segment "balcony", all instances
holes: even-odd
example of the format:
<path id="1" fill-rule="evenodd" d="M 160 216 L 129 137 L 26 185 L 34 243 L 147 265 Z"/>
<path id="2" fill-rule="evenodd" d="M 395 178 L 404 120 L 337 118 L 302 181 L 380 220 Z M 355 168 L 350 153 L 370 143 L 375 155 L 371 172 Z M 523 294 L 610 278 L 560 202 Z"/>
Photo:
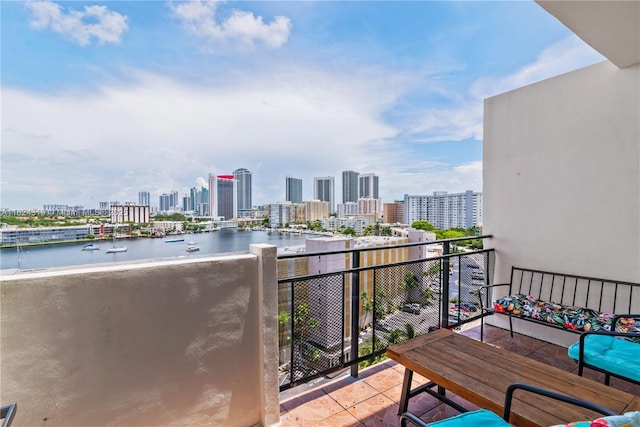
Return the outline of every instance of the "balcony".
<path id="1" fill-rule="evenodd" d="M 281 393 L 281 421 L 283 427 L 318 426 L 399 426 L 398 410 L 404 367 L 388 359 L 361 371 L 358 378 L 354 379 L 345 373 L 335 379 L 305 386 Z M 577 364 L 566 355 L 566 348 L 537 339 L 518 334 L 511 338 L 506 330 L 489 326 L 485 333 L 485 341 L 527 357 L 572 372 L 577 372 Z M 428 423 L 456 415 L 457 411 L 425 393 L 410 400 L 409 410 Z M 640 395 L 640 386 L 620 380 L 614 380 L 611 386 L 633 394 Z M 478 327 L 470 327 L 459 332 L 479 340 Z M 453 397 L 454 401 L 469 409 L 479 409 L 458 397 Z M 413 387 L 425 383 L 428 379 L 415 375 Z M 584 375 L 602 383 L 602 375 L 589 372 Z"/>
<path id="2" fill-rule="evenodd" d="M 279 394 L 296 391 L 327 375 L 333 376 L 383 352 L 373 344 L 371 353 L 362 356 L 350 351 L 361 343 L 349 332 L 371 323 L 372 338 L 388 341 L 384 323 L 368 322 L 364 305 L 350 305 L 363 295 L 339 293 L 341 309 L 358 317 L 332 316 L 339 326 L 324 321 L 326 344 L 308 335 L 305 341 L 339 349 L 338 366 L 331 361 L 332 352 L 308 352 L 307 361 L 320 362 L 297 370 L 296 351 L 281 350 L 278 313 L 295 306 L 296 296 L 315 295 L 307 289 L 279 305 L 275 248 L 254 246 L 249 255 L 44 272 L 0 277 L 1 307 L 0 395 L 4 403 L 19 403 L 13 426 L 170 425 L 222 425 L 227 426 L 274 425 L 281 420 L 288 425 L 335 425 L 329 416 L 343 417 L 345 425 L 397 424 L 395 381 L 402 372 L 388 361 L 360 370 L 357 379 L 342 377 L 296 397 Z M 505 282 L 513 265 L 640 283 L 640 95 L 637 2 L 568 2 L 538 1 L 610 60 L 485 100 L 484 165 L 484 233 L 493 235 L 477 262 L 487 262 L 484 253 L 494 253 L 485 266 L 485 280 Z M 540 340 L 535 350 L 528 338 L 518 336 L 519 350 L 528 349 L 530 356 L 571 369 L 553 356 L 564 351 Z M 447 411 L 420 397 L 411 404 L 418 415 L 445 416 Z M 385 289 L 386 303 L 416 298 L 406 287 Z M 391 275 L 401 284 L 419 258 L 405 258 Z M 441 298 L 432 323 L 451 321 L 448 298 Z M 386 261 L 376 261 L 365 266 L 343 265 L 332 286 L 343 286 L 341 270 L 373 269 Z M 320 405 L 331 409 L 332 414 L 320 413 L 308 420 L 304 416 Z M 510 343 L 495 329 L 491 339 L 506 347 Z M 535 338 L 551 339 L 532 330 L 522 329 Z M 442 256 L 437 262 L 441 274 L 446 260 Z M 390 322 L 389 313 L 380 313 L 379 320 Z M 368 287 L 363 270 L 362 293 Z M 376 289 L 366 297 L 375 301 Z"/>
<path id="3" fill-rule="evenodd" d="M 275 246 L 253 245 L 249 254 L 225 257 L 126 264 L 115 266 L 27 273 L 0 277 L 2 337 L 0 392 L 5 403 L 18 402 L 14 426 L 161 425 L 274 425 L 281 421 L 286 425 L 331 425 L 339 419 L 347 425 L 396 423 L 402 368 L 381 358 L 387 345 L 404 338 L 401 333 L 409 323 L 416 335 L 439 325 L 458 328 L 475 337 L 479 312 L 463 312 L 479 294 L 473 292 L 482 284 L 471 276 L 482 273 L 486 283 L 492 276 L 494 250 L 447 253 L 454 242 L 443 241 L 444 253 L 415 258 L 411 255 L 439 242 L 408 243 L 277 257 Z M 572 370 L 577 368 L 565 355 L 565 348 L 520 334 L 513 341 L 504 330 L 495 327 L 487 333 L 487 341 Z M 414 399 L 412 410 L 425 418 L 449 416 L 451 410 L 423 397 Z M 309 328 L 310 323 L 279 322 L 283 309 L 301 320 L 300 305 L 308 306 L 304 316 L 316 317 L 316 328 Z M 330 269 L 326 274 L 287 276 L 291 269 L 279 269 L 278 264 L 315 271 L 316 261 Z M 383 289 L 385 298 L 373 298 L 368 310 L 361 292 L 379 296 Z M 402 310 L 409 303 L 421 311 Z M 449 298 L 453 296 L 458 302 L 453 308 Z M 322 343 L 338 341 L 333 347 Z"/>

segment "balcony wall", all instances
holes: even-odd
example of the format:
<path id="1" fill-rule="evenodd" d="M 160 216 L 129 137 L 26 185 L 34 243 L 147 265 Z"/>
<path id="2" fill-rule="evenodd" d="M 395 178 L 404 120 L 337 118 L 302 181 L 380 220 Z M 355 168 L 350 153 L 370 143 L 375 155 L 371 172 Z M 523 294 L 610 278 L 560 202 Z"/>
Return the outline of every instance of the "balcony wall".
<path id="1" fill-rule="evenodd" d="M 181 261 L 173 261 L 5 276 L 1 278 L 1 403 L 18 402 L 18 412 L 14 426 L 205 425 L 243 426 L 275 424 L 279 421 L 277 373 L 277 344 L 276 247 L 254 244 L 249 255 Z"/>
<path id="2" fill-rule="evenodd" d="M 620 69 L 606 61 L 485 100 L 484 141 L 484 233 L 494 235 L 488 244 L 496 250 L 495 283 L 508 282 L 511 265 L 640 283 L 640 65 Z"/>

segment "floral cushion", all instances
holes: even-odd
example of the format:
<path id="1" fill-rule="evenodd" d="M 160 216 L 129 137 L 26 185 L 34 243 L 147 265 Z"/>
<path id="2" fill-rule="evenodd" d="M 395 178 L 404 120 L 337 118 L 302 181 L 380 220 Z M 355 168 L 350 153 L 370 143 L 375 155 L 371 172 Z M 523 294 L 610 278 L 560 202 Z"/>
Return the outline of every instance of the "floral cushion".
<path id="1" fill-rule="evenodd" d="M 563 425 L 553 426 L 556 427 L 640 427 L 640 410 L 635 412 L 628 412 L 622 415 L 618 415 L 602 417 L 592 421 L 584 421 L 574 422 Z"/>
<path id="2" fill-rule="evenodd" d="M 611 321 L 615 314 L 610 313 L 599 313 L 598 311 L 582 307 L 570 306 L 544 301 L 529 295 L 518 294 L 505 296 L 495 301 L 494 306 L 495 312 L 511 314 L 516 316 L 535 319 L 568 329 L 580 331 L 598 330 L 611 331 Z M 620 319 L 616 331 L 620 332 L 640 334 L 640 321 L 630 317 Z"/>

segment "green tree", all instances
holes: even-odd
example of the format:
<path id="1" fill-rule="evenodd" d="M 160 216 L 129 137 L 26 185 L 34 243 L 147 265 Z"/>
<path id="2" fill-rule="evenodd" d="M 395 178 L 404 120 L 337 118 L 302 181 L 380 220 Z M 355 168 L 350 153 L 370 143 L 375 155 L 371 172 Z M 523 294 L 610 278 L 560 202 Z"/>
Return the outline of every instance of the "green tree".
<path id="1" fill-rule="evenodd" d="M 301 303 L 294 309 L 293 320 L 293 338 L 295 343 L 299 345 L 311 332 L 319 327 L 319 321 L 315 318 L 310 316 L 310 307 L 308 303 Z"/>
<path id="2" fill-rule="evenodd" d="M 344 227 L 341 232 L 343 234 L 351 236 L 356 236 L 356 231 L 351 227 Z"/>
<path id="3" fill-rule="evenodd" d="M 430 222 L 422 220 L 416 220 L 418 221 L 414 221 L 411 225 L 412 228 L 422 230 L 429 231 L 433 231 L 436 229 L 435 228 Z"/>

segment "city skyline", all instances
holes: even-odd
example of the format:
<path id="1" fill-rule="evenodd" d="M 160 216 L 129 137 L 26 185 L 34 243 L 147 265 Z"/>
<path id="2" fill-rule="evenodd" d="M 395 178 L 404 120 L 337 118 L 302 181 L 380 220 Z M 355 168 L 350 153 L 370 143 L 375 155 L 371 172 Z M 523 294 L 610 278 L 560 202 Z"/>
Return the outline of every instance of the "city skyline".
<path id="1" fill-rule="evenodd" d="M 101 201 L 136 201 L 141 190 L 155 196 L 175 190 L 182 196 L 195 187 L 206 187 L 209 171 L 232 171 L 227 165 L 241 165 L 252 172 L 254 206 L 282 199 L 282 179 L 289 174 L 303 180 L 303 200 L 312 199 L 314 176 L 339 176 L 343 170 L 375 172 L 382 182 L 380 197 L 387 202 L 406 193 L 482 191 L 482 113 L 483 99 L 603 60 L 601 56 L 533 2 L 179 2 L 34 1 L 1 3 L 2 67 L 2 140 L 0 209 L 38 209 L 46 204 L 63 203 L 95 208 Z"/>

